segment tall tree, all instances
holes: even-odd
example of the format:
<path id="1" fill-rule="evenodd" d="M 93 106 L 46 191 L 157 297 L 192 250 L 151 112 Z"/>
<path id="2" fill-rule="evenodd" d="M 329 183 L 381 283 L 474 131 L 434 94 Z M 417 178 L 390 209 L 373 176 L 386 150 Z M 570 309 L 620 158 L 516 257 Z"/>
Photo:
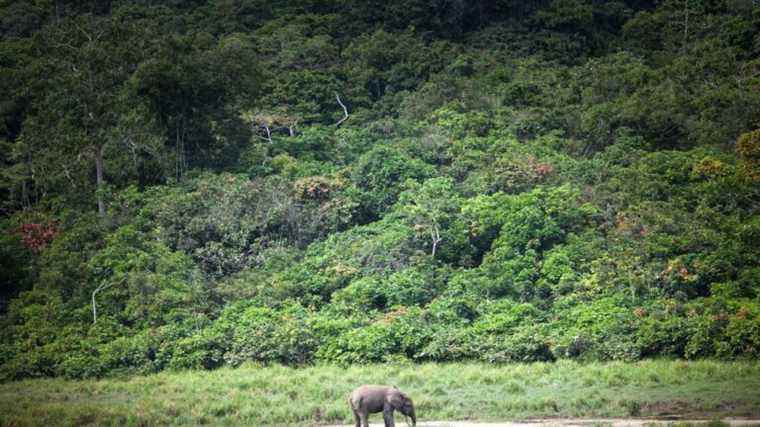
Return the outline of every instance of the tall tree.
<path id="1" fill-rule="evenodd" d="M 180 179 L 189 166 L 209 166 L 221 162 L 220 158 L 229 147 L 249 142 L 250 132 L 240 131 L 245 127 L 238 111 L 250 106 L 258 92 L 261 79 L 252 42 L 247 37 L 240 34 L 232 34 L 217 40 L 211 34 L 200 32 L 187 36 L 173 35 L 162 41 L 156 55 L 139 66 L 132 81 L 134 92 L 149 105 L 151 112 L 166 130 L 166 144 L 173 153 L 175 178 Z"/>
<path id="2" fill-rule="evenodd" d="M 45 182 L 63 176 L 74 185 L 87 181 L 87 170 L 95 169 L 96 196 L 99 215 L 104 216 L 106 212 L 104 193 L 106 186 L 106 153 L 109 146 L 124 143 L 133 147 L 139 142 L 126 133 L 123 119 L 128 111 L 136 107 L 125 90 L 125 84 L 148 49 L 149 40 L 135 24 L 106 17 L 81 16 L 64 20 L 59 24 L 46 27 L 36 39 L 39 62 L 35 68 L 44 86 L 32 99 L 29 115 L 25 121 L 20 141 L 31 155 L 30 160 L 41 173 L 36 174 L 34 180 Z M 91 164 L 90 168 L 83 167 L 83 161 Z M 131 120 L 132 126 L 139 125 L 139 121 Z"/>

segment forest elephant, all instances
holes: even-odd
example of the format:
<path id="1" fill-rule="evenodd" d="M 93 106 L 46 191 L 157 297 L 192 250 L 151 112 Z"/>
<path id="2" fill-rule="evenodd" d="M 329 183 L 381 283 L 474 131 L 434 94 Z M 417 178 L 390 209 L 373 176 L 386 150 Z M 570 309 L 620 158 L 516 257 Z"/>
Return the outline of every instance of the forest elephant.
<path id="1" fill-rule="evenodd" d="M 354 390 L 349 396 L 348 401 L 355 418 L 355 427 L 368 427 L 368 420 L 369 414 L 374 413 L 383 412 L 383 416 L 386 427 L 395 427 L 393 411 L 396 410 L 411 418 L 412 426 L 416 426 L 416 416 L 414 406 L 412 400 L 405 394 L 395 387 L 368 385 L 363 385 Z"/>

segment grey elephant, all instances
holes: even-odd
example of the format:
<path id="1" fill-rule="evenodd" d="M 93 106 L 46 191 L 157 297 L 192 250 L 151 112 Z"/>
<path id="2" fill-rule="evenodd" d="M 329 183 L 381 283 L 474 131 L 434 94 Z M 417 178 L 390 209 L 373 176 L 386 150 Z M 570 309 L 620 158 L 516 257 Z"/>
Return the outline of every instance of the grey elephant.
<path id="1" fill-rule="evenodd" d="M 368 418 L 369 414 L 374 413 L 383 412 L 385 427 L 395 427 L 393 411 L 396 410 L 411 418 L 412 426 L 416 426 L 416 416 L 414 406 L 412 400 L 405 394 L 395 387 L 371 385 L 362 385 L 353 391 L 349 396 L 348 401 L 355 418 L 355 427 L 368 427 Z"/>

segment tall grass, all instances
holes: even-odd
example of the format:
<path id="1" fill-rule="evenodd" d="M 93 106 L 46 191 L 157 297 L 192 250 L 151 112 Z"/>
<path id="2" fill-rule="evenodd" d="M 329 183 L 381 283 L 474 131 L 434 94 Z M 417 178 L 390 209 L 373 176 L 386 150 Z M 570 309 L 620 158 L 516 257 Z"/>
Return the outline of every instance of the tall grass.
<path id="1" fill-rule="evenodd" d="M 28 380 L 0 385 L 0 426 L 113 424 L 126 425 L 182 424 L 249 425 L 307 425 L 353 422 L 344 396 L 353 388 L 362 383 L 394 384 L 411 395 L 415 401 L 419 417 L 424 420 L 510 420 L 534 417 L 599 417 L 680 415 L 691 417 L 751 416 L 760 414 L 760 362 L 659 361 L 578 364 L 570 362 L 498 365 L 468 363 L 456 364 L 396 364 L 361 366 L 320 366 L 297 368 L 278 366 L 250 366 L 212 371 L 166 372 L 144 377 L 82 381 L 55 379 Z"/>

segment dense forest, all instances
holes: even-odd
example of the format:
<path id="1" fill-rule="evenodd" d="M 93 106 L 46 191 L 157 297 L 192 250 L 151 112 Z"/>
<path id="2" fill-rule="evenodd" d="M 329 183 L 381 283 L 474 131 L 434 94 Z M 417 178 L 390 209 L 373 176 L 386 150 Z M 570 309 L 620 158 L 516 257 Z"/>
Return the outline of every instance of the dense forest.
<path id="1" fill-rule="evenodd" d="M 292 364 L 480 360 L 494 363 L 566 359 L 625 360 L 659 357 L 735 359 L 760 358 L 760 5 L 752 0 L 341 0 L 111 0 L 0 0 L 0 380 L 42 376 L 87 377 L 238 365 L 247 361 Z"/>

